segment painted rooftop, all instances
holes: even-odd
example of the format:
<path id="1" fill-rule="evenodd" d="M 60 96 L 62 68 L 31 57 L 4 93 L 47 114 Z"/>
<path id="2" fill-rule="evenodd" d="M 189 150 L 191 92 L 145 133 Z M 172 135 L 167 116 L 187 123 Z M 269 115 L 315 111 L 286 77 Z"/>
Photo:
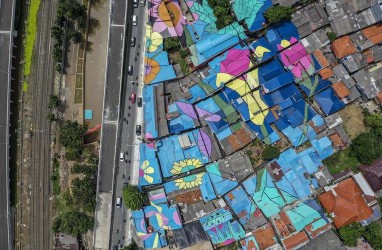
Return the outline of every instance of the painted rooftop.
<path id="1" fill-rule="evenodd" d="M 320 186 L 315 176 L 323 166 L 322 161 L 334 153 L 332 142 L 318 128 L 326 127 L 323 118 L 344 108 L 343 96 L 338 94 L 338 86 L 331 84 L 329 64 L 322 51 L 312 51 L 305 38 L 301 40 L 294 23 L 286 22 L 263 29 L 265 20 L 263 14 L 272 4 L 272 0 L 236 0 L 231 2 L 236 21 L 218 31 L 214 12 L 206 0 L 188 0 L 184 1 L 166 0 L 148 0 L 149 14 L 146 29 L 146 45 L 143 99 L 145 141 L 140 145 L 139 174 L 139 186 L 149 188 L 150 205 L 132 213 L 132 220 L 138 234 L 147 248 L 167 247 L 166 234 L 170 229 L 183 231 L 185 222 L 197 221 L 214 246 L 226 246 L 238 240 L 244 249 L 265 249 L 280 244 L 288 248 L 298 247 L 330 228 L 322 208 L 313 198 L 316 191 Z M 288 140 L 291 147 L 283 151 L 278 158 L 255 169 L 249 160 L 236 155 L 256 138 L 266 145 L 276 143 L 281 140 Z M 182 48 L 191 52 L 186 61 L 192 73 L 183 77 L 176 74 L 167 52 L 163 50 L 164 38 L 178 38 Z M 341 202 L 328 191 L 319 197 L 326 210 L 341 213 Z M 344 44 L 351 38 L 343 37 L 336 40 L 333 45 L 336 56 L 341 58 L 351 52 Z M 361 211 L 368 212 L 364 205 L 353 204 L 349 221 L 360 215 Z M 379 26 L 364 31 L 377 42 Z M 261 38 L 255 39 L 246 36 L 250 32 L 259 31 Z M 348 188 L 358 194 L 356 188 L 349 184 Z M 164 135 L 162 126 L 167 127 Z M 339 193 L 343 192 L 339 183 Z M 178 85 L 176 91 L 171 88 Z"/>

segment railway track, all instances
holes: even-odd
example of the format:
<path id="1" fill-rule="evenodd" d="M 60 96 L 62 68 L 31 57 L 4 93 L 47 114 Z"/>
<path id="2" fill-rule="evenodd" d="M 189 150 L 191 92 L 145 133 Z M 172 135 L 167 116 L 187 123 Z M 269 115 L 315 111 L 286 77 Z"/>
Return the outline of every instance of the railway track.
<path id="1" fill-rule="evenodd" d="M 32 131 L 31 160 L 31 191 L 30 214 L 30 237 L 29 248 L 38 250 L 43 249 L 52 249 L 51 217 L 50 186 L 51 150 L 50 146 L 51 138 L 51 132 L 50 125 L 46 117 L 49 112 L 48 106 L 49 96 L 53 93 L 54 85 L 54 65 L 51 54 L 52 46 L 52 40 L 50 36 L 50 32 L 55 16 L 55 11 L 58 0 L 43 0 L 40 6 L 39 19 L 37 32 L 36 47 L 34 54 L 34 60 L 35 64 L 32 68 L 32 78 L 29 84 L 29 88 L 32 88 L 32 120 L 31 127 Z"/>

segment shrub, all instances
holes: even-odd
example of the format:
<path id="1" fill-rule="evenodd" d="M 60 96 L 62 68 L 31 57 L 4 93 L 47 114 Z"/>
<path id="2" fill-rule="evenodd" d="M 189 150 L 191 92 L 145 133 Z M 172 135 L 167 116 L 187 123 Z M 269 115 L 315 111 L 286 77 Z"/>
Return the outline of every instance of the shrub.
<path id="1" fill-rule="evenodd" d="M 143 206 L 144 198 L 143 194 L 139 191 L 138 187 L 133 185 L 129 185 L 129 186 L 123 188 L 123 201 L 127 208 L 131 209 L 132 210 L 137 210 L 141 208 Z"/>
<path id="2" fill-rule="evenodd" d="M 294 11 L 295 10 L 291 7 L 277 6 L 271 6 L 264 14 L 264 16 L 270 24 L 276 24 L 283 21 L 291 20 L 292 15 Z"/>
<path id="3" fill-rule="evenodd" d="M 262 158 L 265 160 L 271 160 L 278 157 L 280 154 L 280 149 L 275 146 L 269 145 L 265 147 L 262 153 Z"/>

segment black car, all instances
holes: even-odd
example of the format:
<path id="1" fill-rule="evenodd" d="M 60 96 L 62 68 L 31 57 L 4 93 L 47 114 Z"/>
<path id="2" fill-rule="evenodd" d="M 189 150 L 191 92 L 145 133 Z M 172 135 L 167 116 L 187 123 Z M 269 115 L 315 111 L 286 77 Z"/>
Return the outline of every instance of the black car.
<path id="1" fill-rule="evenodd" d="M 142 107 L 142 97 L 138 97 L 137 99 L 137 103 L 138 107 Z"/>
<path id="2" fill-rule="evenodd" d="M 141 135 L 141 125 L 136 125 L 136 135 L 139 136 Z"/>

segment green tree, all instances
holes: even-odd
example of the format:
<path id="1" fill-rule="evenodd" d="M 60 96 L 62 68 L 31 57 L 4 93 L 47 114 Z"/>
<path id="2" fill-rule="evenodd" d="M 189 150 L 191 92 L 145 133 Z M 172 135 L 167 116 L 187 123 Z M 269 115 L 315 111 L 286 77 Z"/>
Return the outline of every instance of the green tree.
<path id="1" fill-rule="evenodd" d="M 358 239 L 362 236 L 364 228 L 359 225 L 361 224 L 357 223 L 352 223 L 352 224 L 342 227 L 339 229 L 339 233 L 342 239 L 345 244 L 346 245 L 350 247 L 355 247 Z"/>
<path id="2" fill-rule="evenodd" d="M 270 145 L 269 145 L 265 147 L 262 153 L 262 158 L 265 160 L 271 160 L 278 157 L 280 155 L 280 151 L 278 147 Z"/>
<path id="3" fill-rule="evenodd" d="M 374 222 L 367 226 L 366 225 L 363 235 L 367 242 L 376 250 L 381 250 L 382 248 L 382 231 L 380 225 L 375 222 Z"/>
<path id="4" fill-rule="evenodd" d="M 88 212 L 92 212 L 95 208 L 96 202 L 96 178 L 93 176 L 86 176 L 83 178 L 76 178 L 72 180 L 71 184 L 71 188 L 74 202 L 84 209 L 84 210 Z"/>
<path id="5" fill-rule="evenodd" d="M 130 245 L 126 246 L 123 248 L 121 249 L 124 250 L 138 250 L 139 249 L 135 242 L 133 240 Z"/>
<path id="6" fill-rule="evenodd" d="M 179 41 L 177 37 L 169 37 L 164 39 L 164 50 L 167 51 L 178 51 L 181 47 Z"/>
<path id="7" fill-rule="evenodd" d="M 131 209 L 132 210 L 137 210 L 143 207 L 144 197 L 143 195 L 139 190 L 137 186 L 131 185 L 129 185 L 123 188 L 123 201 L 127 208 Z"/>
<path id="8" fill-rule="evenodd" d="M 381 156 L 382 152 L 382 144 L 381 129 L 372 129 L 368 132 L 362 133 L 355 138 L 351 146 L 351 154 L 355 156 L 361 163 L 365 164 L 369 164 Z"/>
<path id="9" fill-rule="evenodd" d="M 71 211 L 63 213 L 54 219 L 52 229 L 54 233 L 60 232 L 74 236 L 85 233 L 89 230 L 93 229 L 94 225 L 94 221 L 93 217 L 90 216 L 85 213 L 77 211 Z"/>
<path id="10" fill-rule="evenodd" d="M 81 153 L 79 148 L 66 148 L 65 155 L 66 160 L 70 161 L 74 161 L 78 159 Z"/>
<path id="11" fill-rule="evenodd" d="M 61 101 L 57 95 L 50 95 L 49 98 L 48 104 L 48 108 L 52 109 L 56 109 L 57 108 L 61 105 Z"/>
<path id="12" fill-rule="evenodd" d="M 264 16 L 270 24 L 276 24 L 283 21 L 291 20 L 292 14 L 294 13 L 294 9 L 291 7 L 286 7 L 278 5 L 279 6 L 273 6 L 268 9 L 264 14 Z"/>
<path id="13" fill-rule="evenodd" d="M 60 136 L 59 141 L 62 146 L 66 148 L 78 149 L 83 143 L 83 138 L 86 131 L 87 131 L 86 126 L 81 125 L 76 122 L 78 121 L 72 121 L 66 120 L 62 125 L 60 129 Z"/>
<path id="14" fill-rule="evenodd" d="M 327 32 L 327 37 L 328 35 L 329 40 L 333 42 L 337 37 L 335 33 L 333 32 Z"/>
<path id="15" fill-rule="evenodd" d="M 50 123 L 54 122 L 58 120 L 55 115 L 56 114 L 50 113 L 47 115 L 47 118 Z"/>
<path id="16" fill-rule="evenodd" d="M 75 32 L 71 32 L 70 36 L 72 41 L 73 41 L 74 44 L 79 44 L 84 42 L 84 39 L 82 33 L 79 31 L 73 31 Z"/>
<path id="17" fill-rule="evenodd" d="M 368 127 L 377 128 L 381 128 L 382 126 L 382 115 L 378 114 L 370 114 L 365 116 L 365 123 Z"/>

